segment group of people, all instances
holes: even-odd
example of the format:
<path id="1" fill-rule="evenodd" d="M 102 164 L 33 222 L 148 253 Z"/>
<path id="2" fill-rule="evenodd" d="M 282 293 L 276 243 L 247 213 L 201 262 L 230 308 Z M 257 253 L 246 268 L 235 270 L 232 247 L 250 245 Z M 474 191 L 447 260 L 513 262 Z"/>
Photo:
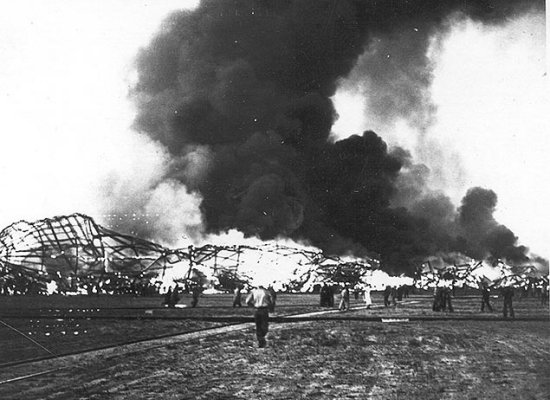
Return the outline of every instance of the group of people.
<path id="1" fill-rule="evenodd" d="M 513 307 L 514 288 L 511 286 L 501 287 L 501 295 L 503 299 L 503 317 L 508 319 L 508 314 L 511 318 L 515 318 Z M 485 282 L 481 286 L 482 299 L 481 302 L 481 311 L 484 312 L 487 306 L 488 311 L 491 312 L 494 310 L 490 303 L 490 298 L 491 294 L 489 286 Z"/>
<path id="2" fill-rule="evenodd" d="M 56 276 L 46 275 L 39 275 L 28 273 L 22 273 L 18 271 L 9 271 L 9 273 L 2 273 L 0 270 L 0 295 L 46 295 L 57 294 L 61 295 L 76 294 L 101 295 L 101 294 L 116 295 L 154 296 L 160 293 L 161 281 L 152 282 L 150 277 L 140 276 L 131 278 L 125 277 L 115 273 L 105 273 L 98 275 L 77 276 L 70 274 L 67 276 L 61 276 L 60 272 Z"/>
<path id="3" fill-rule="evenodd" d="M 432 310 L 438 312 L 442 311 L 455 312 L 452 304 L 453 292 L 449 286 L 434 287 L 434 292 Z M 387 285 L 383 292 L 384 306 L 387 307 L 396 305 L 396 301 L 401 301 L 403 297 L 408 297 L 408 291 L 398 287 L 394 287 Z M 501 295 L 503 299 L 503 318 L 515 317 L 513 306 L 514 288 L 510 286 L 501 288 Z M 324 283 L 320 290 L 320 307 L 334 307 L 334 295 L 333 288 Z M 480 286 L 481 294 L 481 312 L 485 312 L 486 308 L 489 312 L 493 312 L 493 307 L 490 302 L 491 292 L 489 285 L 485 283 Z M 346 311 L 350 310 L 350 286 L 344 285 L 340 293 L 340 301 L 338 307 L 339 311 Z M 372 307 L 371 286 L 367 284 L 362 287 L 363 299 L 368 310 Z M 548 304 L 548 292 L 543 294 L 542 305 Z"/>
<path id="4" fill-rule="evenodd" d="M 163 305 L 170 308 L 175 308 L 176 304 L 179 303 L 181 290 L 177 283 L 174 288 L 169 287 L 167 291 L 164 295 L 164 298 L 162 304 Z M 195 308 L 198 304 L 199 299 L 202 292 L 202 288 L 199 284 L 194 284 L 188 289 L 192 295 L 191 307 Z"/>
<path id="5" fill-rule="evenodd" d="M 436 287 L 434 290 L 433 311 L 445 311 L 454 312 L 451 299 L 453 299 L 451 295 L 452 291 L 450 287 Z M 503 317 L 506 318 L 510 317 L 515 318 L 513 307 L 514 287 L 511 286 L 501 287 L 501 295 L 503 299 Z M 481 312 L 485 312 L 485 308 L 489 312 L 493 312 L 493 308 L 490 302 L 491 294 L 491 289 L 487 283 L 483 283 L 480 285 L 481 297 Z"/>
<path id="6" fill-rule="evenodd" d="M 174 308 L 177 303 L 179 302 L 180 298 L 180 289 L 177 283 L 173 290 L 171 286 L 167 291 L 164 296 L 164 299 L 162 304 L 170 308 Z"/>
<path id="7" fill-rule="evenodd" d="M 334 305 L 334 293 L 331 287 L 326 284 L 328 283 L 323 283 L 323 284 L 320 290 L 320 306 L 323 307 L 333 307 Z"/>
<path id="8" fill-rule="evenodd" d="M 266 336 L 269 329 L 269 313 L 274 311 L 277 297 L 275 290 L 271 287 L 258 286 L 249 292 L 245 301 L 246 305 L 254 308 L 254 317 L 258 346 L 262 348 L 267 345 Z M 452 290 L 448 287 L 436 287 L 434 292 L 433 311 L 453 311 L 452 300 Z M 515 317 L 512 302 L 514 295 L 514 287 L 504 287 L 501 291 L 504 303 L 503 310 L 504 317 Z M 324 283 L 320 290 L 320 306 L 325 307 L 334 307 L 334 292 L 332 287 Z M 396 300 L 401 300 L 402 296 L 398 296 L 399 288 L 388 286 L 383 291 L 385 307 L 396 304 Z M 488 285 L 484 284 L 480 287 L 481 291 L 481 311 L 487 310 L 492 313 L 493 308 L 490 302 L 491 293 Z M 350 289 L 349 285 L 344 285 L 340 293 L 340 300 L 338 308 L 341 312 L 350 310 Z M 174 289 L 170 288 L 165 296 L 164 304 L 173 308 L 179 300 L 180 289 L 177 284 Z M 372 307 L 371 286 L 367 284 L 360 287 L 367 310 Z M 237 286 L 233 294 L 233 307 L 242 307 L 242 286 Z M 200 286 L 196 285 L 190 288 L 193 296 L 192 307 L 196 307 L 201 292 Z"/>
<path id="9" fill-rule="evenodd" d="M 437 312 L 441 311 L 445 311 L 454 312 L 452 304 L 452 292 L 451 288 L 447 287 L 434 287 L 434 297 L 433 301 L 432 310 Z"/>
<path id="10" fill-rule="evenodd" d="M 269 312 L 274 312 L 276 303 L 277 293 L 271 285 L 267 288 L 260 286 L 248 292 L 245 302 L 246 305 L 254 308 L 254 319 L 256 327 L 256 336 L 259 347 L 265 347 L 267 343 L 266 338 L 269 326 Z M 170 287 L 164 296 L 163 305 L 173 308 L 179 302 L 181 290 L 177 284 L 174 288 Z M 198 303 L 200 295 L 202 291 L 200 285 L 194 285 L 189 288 L 192 295 L 191 307 L 196 307 Z M 233 307 L 242 307 L 242 287 L 238 286 L 234 289 L 232 304 Z"/>
<path id="11" fill-rule="evenodd" d="M 320 307 L 334 307 L 334 292 L 333 288 L 324 282 L 320 289 Z M 350 301 L 351 291 L 349 285 L 344 285 L 344 286 L 340 293 L 340 301 L 338 307 L 339 311 L 346 311 L 350 309 Z M 354 293 L 356 301 L 359 297 L 359 293 L 362 292 L 363 296 L 367 309 L 370 309 L 372 305 L 371 292 L 371 286 L 368 284 L 360 288 L 354 288 Z"/>
<path id="12" fill-rule="evenodd" d="M 396 306 L 397 301 L 402 301 L 403 298 L 409 298 L 409 286 L 406 285 L 394 286 L 387 285 L 385 288 L 383 293 L 384 297 L 384 306 L 387 307 L 391 306 Z"/>
<path id="13" fill-rule="evenodd" d="M 341 297 L 339 307 L 339 311 L 348 311 L 350 308 L 350 291 L 349 286 L 345 285 L 341 293 Z M 370 309 L 372 305 L 371 290 L 371 286 L 368 284 L 362 288 L 363 298 L 367 309 Z M 355 298 L 358 299 L 359 290 L 356 288 L 354 291 L 356 294 Z"/>
<path id="14" fill-rule="evenodd" d="M 384 298 L 384 306 L 396 305 L 397 300 L 401 301 L 403 297 L 408 297 L 408 290 L 403 286 L 397 287 L 387 286 L 383 292 Z M 371 309 L 373 303 L 371 295 L 372 288 L 370 284 L 366 284 L 359 287 L 356 286 L 353 290 L 354 295 L 356 300 L 358 300 L 361 293 L 367 309 Z M 334 307 L 334 292 L 332 287 L 324 283 L 320 290 L 320 307 Z M 350 309 L 350 302 L 351 290 L 349 285 L 344 285 L 340 292 L 340 301 L 338 307 L 339 311 L 346 311 Z"/>

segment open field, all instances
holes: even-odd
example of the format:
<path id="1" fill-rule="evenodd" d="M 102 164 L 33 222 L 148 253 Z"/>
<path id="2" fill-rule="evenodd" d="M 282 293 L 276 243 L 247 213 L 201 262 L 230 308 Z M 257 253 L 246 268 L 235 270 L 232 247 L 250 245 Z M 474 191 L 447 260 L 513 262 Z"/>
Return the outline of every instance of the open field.
<path id="1" fill-rule="evenodd" d="M 266 349 L 257 349 L 248 308 L 231 308 L 231 295 L 204 295 L 197 308 L 168 309 L 160 307 L 160 298 L 135 298 L 122 296 L 24 297 L 0 297 L 0 320 L 19 330 L 56 355 L 76 354 L 42 361 L 22 362 L 33 358 L 52 357 L 47 351 L 4 325 L 0 326 L 0 379 L 0 399 L 72 399 L 76 398 L 111 399 L 245 399 L 291 399 L 304 398 L 327 399 L 388 399 L 402 397 L 425 399 L 455 398 L 462 399 L 546 399 L 550 390 L 550 325 L 547 306 L 540 306 L 540 299 L 532 298 L 515 299 L 516 320 L 502 320 L 501 315 L 502 299 L 492 298 L 495 312 L 481 314 L 479 296 L 457 296 L 453 301 L 454 313 L 431 312 L 431 298 L 428 294 L 411 296 L 393 308 L 383 308 L 380 293 L 373 296 L 375 309 L 365 310 L 360 301 L 351 300 L 354 311 L 343 313 L 319 307 L 317 295 L 279 295 Z M 152 338 L 164 338 L 109 349 L 104 351 L 80 352 Z M 234 324 L 225 331 L 199 331 L 229 324 Z M 51 373 L 8 382 L 12 379 L 46 371 Z M 383 323 L 380 318 L 402 319 L 409 322 Z M 324 311 L 291 319 L 288 315 Z M 190 298 L 184 298 L 180 303 L 189 304 Z"/>

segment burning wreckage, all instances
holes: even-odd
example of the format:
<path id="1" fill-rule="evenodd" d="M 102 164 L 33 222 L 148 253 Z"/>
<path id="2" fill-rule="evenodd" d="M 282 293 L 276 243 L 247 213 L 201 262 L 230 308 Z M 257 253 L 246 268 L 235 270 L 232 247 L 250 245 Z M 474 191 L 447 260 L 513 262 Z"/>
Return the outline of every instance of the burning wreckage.
<path id="1" fill-rule="evenodd" d="M 264 266 L 273 265 L 271 282 L 282 282 L 284 286 L 279 288 L 294 291 L 307 290 L 320 281 L 330 280 L 335 281 L 358 282 L 378 264 L 375 259 L 358 259 L 329 256 L 317 249 L 303 246 L 293 247 L 273 242 L 260 242 L 256 245 L 235 245 L 229 246 L 208 244 L 198 247 L 190 245 L 186 248 L 171 249 L 137 237 L 116 232 L 98 224 L 90 217 L 81 213 L 38 220 L 34 222 L 19 221 L 5 228 L 0 234 L 0 289 L 3 294 L 47 293 L 54 291 L 61 293 L 155 293 L 166 283 L 181 282 L 185 285 L 199 284 L 218 289 L 231 289 L 238 285 L 247 285 L 257 281 L 258 265 Z"/>
<path id="2" fill-rule="evenodd" d="M 212 289 L 231 290 L 238 285 L 245 286 L 260 282 L 275 285 L 278 290 L 295 291 L 311 291 L 323 282 L 339 283 L 344 282 L 354 286 L 369 282 L 374 289 L 381 289 L 388 285 L 410 283 L 423 289 L 447 284 L 476 287 L 484 283 L 494 286 L 514 285 L 524 287 L 534 287 L 549 280 L 532 266 L 509 267 L 502 263 L 488 270 L 484 262 L 475 262 L 435 269 L 429 261 L 418 267 L 414 278 L 391 277 L 379 269 L 377 258 L 359 258 L 331 256 L 316 248 L 274 241 L 237 245 L 218 245 L 208 244 L 198 247 L 191 245 L 186 248 L 171 249 L 141 238 L 116 232 L 98 224 L 90 217 L 81 213 L 38 220 L 34 222 L 19 221 L 0 231 L 0 290 L 2 294 L 93 293 L 116 293 L 153 294 L 176 281 L 187 287 L 198 284 Z"/>

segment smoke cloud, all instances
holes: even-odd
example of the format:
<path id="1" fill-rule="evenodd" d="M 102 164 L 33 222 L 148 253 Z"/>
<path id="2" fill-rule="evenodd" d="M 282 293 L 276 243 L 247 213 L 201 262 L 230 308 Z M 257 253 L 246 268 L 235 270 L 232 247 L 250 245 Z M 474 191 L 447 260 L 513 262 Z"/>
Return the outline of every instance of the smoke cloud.
<path id="1" fill-rule="evenodd" d="M 498 259 L 502 258 L 518 262 L 527 261 L 526 253 L 527 249 L 523 246 L 516 246 L 517 238 L 511 230 L 497 222 L 493 216 L 497 203 L 497 194 L 491 190 L 476 187 L 469 190 L 463 199 L 461 207 L 459 209 L 458 221 L 463 235 L 459 239 L 465 247 L 463 251 L 468 254 L 472 254 L 474 258 L 482 258 L 487 256 L 487 252 L 494 257 Z"/>
<path id="2" fill-rule="evenodd" d="M 133 149 L 141 149 L 139 156 L 127 160 L 124 166 L 110 172 L 103 180 L 97 189 L 103 199 L 109 199 L 99 203 L 101 208 L 98 213 L 102 216 L 102 223 L 115 230 L 131 234 L 169 246 L 177 246 L 198 240 L 202 237 L 204 230 L 203 220 L 200 209 L 202 198 L 200 194 L 191 190 L 193 183 L 208 170 L 208 152 L 201 148 L 190 149 L 185 157 L 177 158 L 172 157 L 163 146 L 153 142 L 146 137 L 135 137 L 131 144 Z M 186 172 L 179 175 L 174 174 L 177 169 Z M 200 171 L 187 166 L 201 166 Z"/>
<path id="3" fill-rule="evenodd" d="M 493 219 L 497 196 L 490 190 L 475 188 L 468 191 L 458 212 L 444 194 L 431 191 L 425 184 L 430 171 L 414 163 L 406 149 L 392 149 L 372 130 L 333 143 L 330 130 L 337 117 L 331 98 L 342 80 L 353 71 L 352 81 L 363 81 L 380 119 L 400 115 L 420 125 L 429 123 L 433 112 L 428 91 L 432 76 L 426 52 L 436 32 L 444 32 L 449 17 L 458 13 L 488 23 L 497 23 L 533 7 L 542 7 L 541 2 L 420 0 L 356 1 L 311 0 L 307 1 L 244 1 L 206 0 L 196 10 L 176 12 L 166 19 L 157 36 L 137 56 L 138 81 L 131 93 L 139 110 L 133 127 L 164 146 L 172 160 L 156 185 L 169 193 L 176 219 L 186 220 L 187 214 L 179 209 L 178 202 L 200 202 L 205 232 L 214 233 L 234 228 L 265 240 L 283 236 L 313 244 L 329 252 L 362 254 L 378 253 L 386 270 L 411 272 L 415 261 L 439 252 L 461 251 L 472 257 L 503 257 L 519 261 L 525 260 L 526 248 L 517 245 L 514 234 Z M 164 204 L 155 196 L 147 197 L 148 204 Z"/>

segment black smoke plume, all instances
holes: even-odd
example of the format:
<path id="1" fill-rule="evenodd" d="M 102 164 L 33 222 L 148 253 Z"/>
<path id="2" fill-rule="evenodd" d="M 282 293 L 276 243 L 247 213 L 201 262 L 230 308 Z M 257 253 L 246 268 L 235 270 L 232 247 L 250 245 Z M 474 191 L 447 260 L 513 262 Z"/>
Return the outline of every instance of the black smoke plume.
<path id="1" fill-rule="evenodd" d="M 459 209 L 458 222 L 462 232 L 462 236 L 458 237 L 459 243 L 465 247 L 461 250 L 475 258 L 482 258 L 487 256 L 487 252 L 497 259 L 505 259 L 517 262 L 527 261 L 526 253 L 527 249 L 523 246 L 516 246 L 517 238 L 512 231 L 505 226 L 498 223 L 493 216 L 497 203 L 497 194 L 491 190 L 476 187 L 470 189 L 462 200 L 462 204 Z"/>
<path id="2" fill-rule="evenodd" d="M 412 261 L 434 253 L 461 250 L 470 255 L 523 258 L 527 249 L 515 246 L 516 236 L 491 218 L 497 198 L 485 199 L 483 190 L 473 189 L 466 197 L 458 215 L 447 197 L 421 187 L 408 187 L 415 199 L 407 208 L 397 206 L 404 193 L 403 176 L 419 174 L 419 181 L 423 186 L 422 167 L 414 165 L 407 152 L 401 149 L 390 149 L 378 135 L 370 131 L 335 142 L 331 139 L 331 128 L 337 116 L 331 99 L 341 79 L 347 76 L 363 54 L 385 54 L 393 45 L 391 61 L 364 59 L 363 76 L 373 81 L 379 110 L 423 119 L 430 104 L 425 92 L 431 80 L 426 51 L 431 35 L 443 29 L 450 14 L 459 13 L 489 23 L 497 23 L 540 3 L 506 1 L 382 0 L 361 1 L 357 0 L 254 0 L 204 0 L 195 11 L 176 12 L 167 18 L 156 36 L 137 57 L 138 81 L 132 93 L 139 108 L 134 127 L 164 145 L 176 161 L 169 177 L 181 181 L 188 189 L 202 194 L 201 208 L 208 232 L 217 232 L 232 228 L 266 239 L 284 236 L 309 242 L 330 252 L 364 254 L 368 251 L 377 252 L 387 270 L 412 271 Z M 196 164 L 190 153 L 203 155 Z M 483 217 L 482 223 L 471 219 L 472 214 Z"/>

